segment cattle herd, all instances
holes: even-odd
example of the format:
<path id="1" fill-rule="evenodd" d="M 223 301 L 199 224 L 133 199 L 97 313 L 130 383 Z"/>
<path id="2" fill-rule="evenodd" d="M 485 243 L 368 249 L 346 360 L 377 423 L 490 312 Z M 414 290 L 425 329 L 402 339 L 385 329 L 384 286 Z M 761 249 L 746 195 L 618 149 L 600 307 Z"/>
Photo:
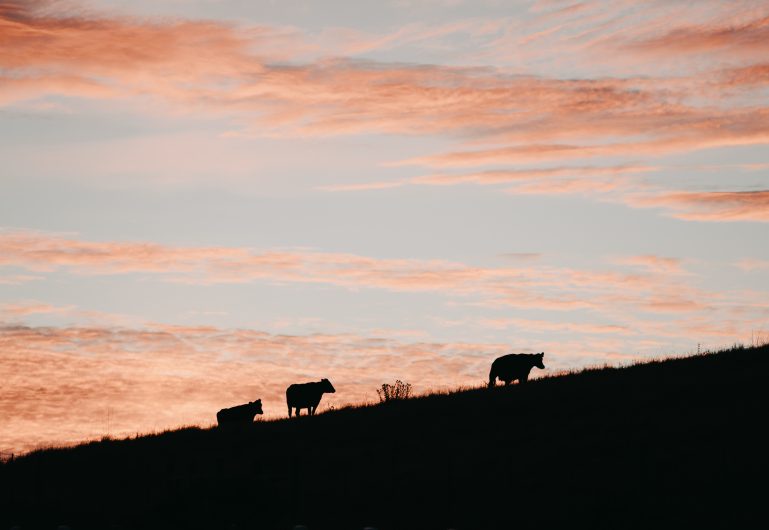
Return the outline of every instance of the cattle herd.
<path id="1" fill-rule="evenodd" d="M 497 379 L 504 382 L 506 386 L 516 380 L 522 384 L 526 382 L 532 368 L 544 369 L 543 358 L 545 352 L 534 354 L 511 354 L 500 357 L 493 361 L 489 375 L 489 388 L 494 387 Z M 324 378 L 320 381 L 300 384 L 292 384 L 286 390 L 286 397 L 289 418 L 293 409 L 298 417 L 301 409 L 307 409 L 309 415 L 314 415 L 324 393 L 336 393 L 335 389 L 329 380 Z M 219 426 L 228 425 L 249 424 L 253 422 L 255 416 L 263 413 L 261 399 L 244 404 L 220 410 L 217 414 L 217 419 Z"/>

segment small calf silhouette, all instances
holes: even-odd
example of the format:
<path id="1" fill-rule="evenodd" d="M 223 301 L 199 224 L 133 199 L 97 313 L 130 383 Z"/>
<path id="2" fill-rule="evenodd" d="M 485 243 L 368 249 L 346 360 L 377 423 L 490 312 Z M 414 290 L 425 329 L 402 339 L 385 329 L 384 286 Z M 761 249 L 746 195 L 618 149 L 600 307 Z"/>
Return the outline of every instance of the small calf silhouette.
<path id="1" fill-rule="evenodd" d="M 530 372 L 533 367 L 544 369 L 543 358 L 545 352 L 534 354 L 509 354 L 498 358 L 493 361 L 489 375 L 489 388 L 494 387 L 497 378 L 509 385 L 512 381 L 517 380 L 522 384 L 526 382 Z"/>
<path id="2" fill-rule="evenodd" d="M 296 409 L 296 416 L 300 416 L 300 409 L 304 408 L 308 409 L 308 415 L 314 415 L 318 405 L 324 393 L 335 393 L 335 390 L 329 380 L 324 378 L 320 381 L 301 384 L 293 384 L 288 387 L 286 391 L 286 395 L 289 417 L 292 415 L 292 409 Z"/>
<path id="3" fill-rule="evenodd" d="M 229 408 L 221 409 L 217 414 L 218 426 L 226 425 L 249 424 L 253 422 L 255 415 L 263 413 L 261 399 L 245 404 Z"/>

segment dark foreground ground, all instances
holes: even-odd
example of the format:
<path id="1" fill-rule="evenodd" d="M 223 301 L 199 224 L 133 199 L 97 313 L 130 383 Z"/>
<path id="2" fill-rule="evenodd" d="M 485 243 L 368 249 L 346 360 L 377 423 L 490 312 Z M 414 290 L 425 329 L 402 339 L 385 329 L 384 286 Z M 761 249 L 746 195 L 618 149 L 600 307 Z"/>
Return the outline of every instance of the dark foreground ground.
<path id="1" fill-rule="evenodd" d="M 347 409 L 300 420 L 261 422 L 239 432 L 189 429 L 129 440 L 99 442 L 68 449 L 41 451 L 0 466 L 0 530 L 17 525 L 21 528 L 122 529 L 134 528 L 225 529 L 291 529 L 300 524 L 312 530 L 380 529 L 452 529 L 604 528 L 609 529 L 768 528 L 766 405 L 769 345 L 617 369 L 596 370 L 535 381 L 525 386 L 439 395 L 365 408 Z"/>

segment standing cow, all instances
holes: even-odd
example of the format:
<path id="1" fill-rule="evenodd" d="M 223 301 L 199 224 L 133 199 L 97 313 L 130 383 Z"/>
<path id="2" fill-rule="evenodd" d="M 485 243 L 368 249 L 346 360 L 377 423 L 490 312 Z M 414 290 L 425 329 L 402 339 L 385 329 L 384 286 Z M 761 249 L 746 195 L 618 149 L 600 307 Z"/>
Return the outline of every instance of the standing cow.
<path id="1" fill-rule="evenodd" d="M 517 379 L 521 385 L 527 381 L 530 372 L 533 367 L 545 369 L 543 362 L 544 352 L 535 354 L 509 354 L 498 358 L 493 361 L 489 375 L 489 387 L 494 387 L 497 377 L 508 385 L 513 381 Z"/>
<path id="2" fill-rule="evenodd" d="M 318 405 L 324 393 L 335 393 L 335 389 L 328 379 L 322 379 L 321 381 L 301 384 L 293 384 L 288 387 L 286 391 L 286 395 L 289 417 L 292 415 L 292 409 L 296 409 L 296 416 L 300 416 L 300 409 L 304 408 L 308 409 L 308 415 L 314 415 Z"/>
<path id="3" fill-rule="evenodd" d="M 217 414 L 218 426 L 229 425 L 234 425 L 249 424 L 253 423 L 254 415 L 263 414 L 261 399 L 245 404 L 229 408 L 221 409 Z"/>

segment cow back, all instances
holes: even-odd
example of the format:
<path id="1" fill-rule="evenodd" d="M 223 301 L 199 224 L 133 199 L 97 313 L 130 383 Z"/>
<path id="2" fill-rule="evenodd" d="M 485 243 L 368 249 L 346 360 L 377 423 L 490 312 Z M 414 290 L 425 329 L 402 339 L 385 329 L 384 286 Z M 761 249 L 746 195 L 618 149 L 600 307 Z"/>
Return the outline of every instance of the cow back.
<path id="1" fill-rule="evenodd" d="M 509 354 L 498 358 L 493 363 L 493 365 L 500 374 L 506 374 L 515 375 L 523 373 L 528 373 L 537 361 L 537 356 L 528 354 Z"/>
<path id="2" fill-rule="evenodd" d="M 321 383 L 315 382 L 310 383 L 292 384 L 287 388 L 286 393 L 287 403 L 292 407 L 296 407 L 305 408 L 311 405 L 317 405 L 322 397 L 323 392 Z"/>
<path id="3" fill-rule="evenodd" d="M 240 405 L 234 407 L 222 409 L 217 413 L 217 419 L 219 424 L 226 423 L 252 423 L 256 414 L 262 413 L 261 408 L 261 401 Z"/>

